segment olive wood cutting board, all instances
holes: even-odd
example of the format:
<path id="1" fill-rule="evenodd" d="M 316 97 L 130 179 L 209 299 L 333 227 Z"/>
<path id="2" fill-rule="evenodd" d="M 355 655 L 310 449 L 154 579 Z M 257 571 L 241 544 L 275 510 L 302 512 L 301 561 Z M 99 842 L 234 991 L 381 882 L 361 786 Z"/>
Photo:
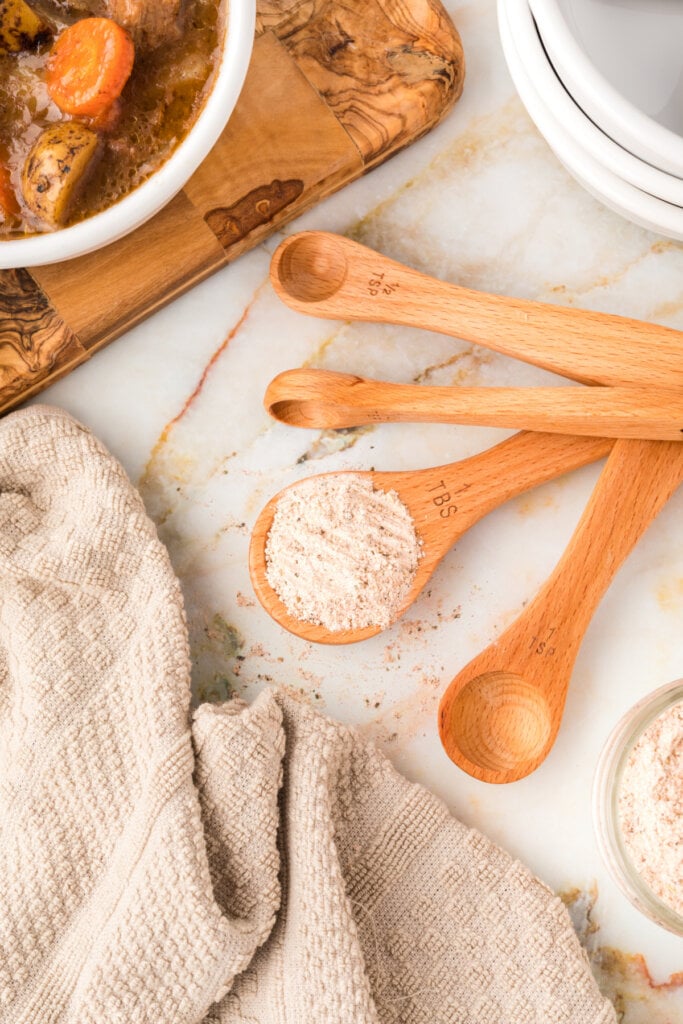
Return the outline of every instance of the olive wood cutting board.
<path id="1" fill-rule="evenodd" d="M 98 252 L 63 263 L 36 268 L 0 271 L 0 413 L 7 411 L 61 377 L 145 317 L 262 240 L 295 216 L 413 142 L 440 121 L 460 95 L 465 70 L 459 35 L 439 0 L 258 0 L 255 47 L 243 92 L 227 127 L 214 149 L 183 189 L 161 212 L 133 233 Z"/>

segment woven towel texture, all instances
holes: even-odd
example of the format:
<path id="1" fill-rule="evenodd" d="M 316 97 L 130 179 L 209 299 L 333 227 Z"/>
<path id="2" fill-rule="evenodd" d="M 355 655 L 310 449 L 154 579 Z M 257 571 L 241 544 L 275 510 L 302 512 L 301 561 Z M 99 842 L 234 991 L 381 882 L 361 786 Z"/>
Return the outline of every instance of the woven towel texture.
<path id="1" fill-rule="evenodd" d="M 399 776 L 379 753 L 353 734 L 278 690 L 264 690 L 250 707 L 239 701 L 201 706 L 190 720 L 189 657 L 181 594 L 164 548 L 121 467 L 84 428 L 59 410 L 36 407 L 13 414 L 0 424 L 0 1024 L 452 1024 L 614 1024 L 614 1011 L 598 992 L 561 902 L 502 850 L 451 817 L 438 799 Z"/>

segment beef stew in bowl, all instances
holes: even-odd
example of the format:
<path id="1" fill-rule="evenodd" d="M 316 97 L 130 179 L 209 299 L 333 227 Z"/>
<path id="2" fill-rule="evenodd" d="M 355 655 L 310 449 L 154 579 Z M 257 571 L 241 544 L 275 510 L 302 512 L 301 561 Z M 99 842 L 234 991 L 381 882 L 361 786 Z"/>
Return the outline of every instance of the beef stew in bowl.
<path id="1" fill-rule="evenodd" d="M 253 43 L 254 0 L 85 0 L 0 0 L 0 267 L 30 265 L 64 259 L 106 244 L 143 222 L 178 191 L 215 142 L 236 103 Z"/>

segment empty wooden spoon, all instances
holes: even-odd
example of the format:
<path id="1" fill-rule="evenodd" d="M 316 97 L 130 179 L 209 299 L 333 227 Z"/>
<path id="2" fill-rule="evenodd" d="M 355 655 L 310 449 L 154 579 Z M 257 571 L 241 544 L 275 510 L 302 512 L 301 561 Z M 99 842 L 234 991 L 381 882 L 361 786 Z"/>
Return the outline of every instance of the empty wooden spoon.
<path id="1" fill-rule="evenodd" d="M 505 632 L 453 679 L 441 701 L 438 716 L 440 737 L 449 758 L 473 777 L 490 783 L 506 783 L 518 780 L 533 772 L 549 753 L 560 726 L 568 685 L 578 650 L 594 612 L 617 569 L 683 479 L 683 446 L 673 443 L 638 441 L 617 441 L 565 553 L 539 593 Z"/>
<path id="2" fill-rule="evenodd" d="M 483 293 L 444 282 L 423 274 L 344 237 L 330 233 L 316 231 L 298 233 L 284 240 L 271 258 L 271 281 L 278 295 L 290 307 L 305 314 L 327 318 L 395 323 L 436 331 L 476 343 L 586 383 L 613 385 L 654 385 L 671 388 L 683 386 L 683 333 L 665 327 L 622 317 Z"/>
<path id="3" fill-rule="evenodd" d="M 452 464 L 419 471 L 367 472 L 360 474 L 371 478 L 377 488 L 396 491 L 411 513 L 418 537 L 423 543 L 423 552 L 413 584 L 396 615 L 398 619 L 414 601 L 445 554 L 465 532 L 487 513 L 511 498 L 543 482 L 598 459 L 607 454 L 615 442 L 605 439 L 534 433 L 520 433 L 479 454 Z M 291 615 L 268 581 L 265 545 L 282 490 L 261 511 L 251 535 L 249 565 L 253 587 L 262 605 L 278 623 L 295 635 L 317 643 L 344 644 L 359 641 L 379 633 L 382 627 L 376 626 L 333 632 L 322 626 L 301 621 Z"/>
<path id="4" fill-rule="evenodd" d="M 275 418 L 289 425 L 310 428 L 345 428 L 365 424 L 387 422 L 434 422 L 496 426 L 591 436 L 683 441 L 683 388 L 673 389 L 626 387 L 444 387 L 389 383 L 331 371 L 303 368 L 281 372 L 268 386 L 264 399 L 265 408 Z"/>

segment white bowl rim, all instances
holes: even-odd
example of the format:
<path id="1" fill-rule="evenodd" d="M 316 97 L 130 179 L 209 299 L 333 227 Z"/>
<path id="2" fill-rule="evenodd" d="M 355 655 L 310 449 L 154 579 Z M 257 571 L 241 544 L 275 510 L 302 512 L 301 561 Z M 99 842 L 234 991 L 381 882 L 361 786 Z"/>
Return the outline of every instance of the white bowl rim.
<path id="1" fill-rule="evenodd" d="M 683 138 L 650 117 L 624 97 L 598 70 L 585 53 L 571 31 L 556 0 L 528 0 L 550 58 L 567 90 L 575 97 L 578 104 L 612 138 L 630 152 L 663 171 L 683 178 Z"/>
<path id="2" fill-rule="evenodd" d="M 550 107 L 557 118 L 582 147 L 593 155 L 599 163 L 634 186 L 656 197 L 678 206 L 683 206 L 683 180 L 657 168 L 635 156 L 608 136 L 587 116 L 564 86 L 543 45 L 543 37 L 530 11 L 528 16 L 515 21 L 512 30 L 519 51 L 523 48 L 523 57 L 528 74 L 543 97 L 547 96 L 546 106 Z"/>
<path id="3" fill-rule="evenodd" d="M 208 154 L 222 132 L 237 101 L 247 72 L 254 40 L 256 0 L 227 0 L 227 16 L 224 36 L 225 42 L 217 75 L 198 118 L 188 134 L 161 167 L 139 186 L 112 206 L 70 227 L 25 238 L 0 240 L 0 269 L 20 268 L 58 262 L 91 252 L 116 241 L 148 220 L 174 197 Z"/>
<path id="4" fill-rule="evenodd" d="M 512 4 L 526 8 L 526 14 L 533 21 L 527 0 L 498 0 L 498 17 L 501 40 L 511 76 L 524 105 L 538 129 L 569 172 L 576 175 L 589 191 L 623 216 L 636 220 L 641 226 L 661 234 L 683 238 L 683 209 L 643 192 L 604 168 L 570 136 L 566 134 L 561 124 L 557 122 L 526 72 L 522 57 L 516 46 L 517 42 L 508 14 Z"/>

